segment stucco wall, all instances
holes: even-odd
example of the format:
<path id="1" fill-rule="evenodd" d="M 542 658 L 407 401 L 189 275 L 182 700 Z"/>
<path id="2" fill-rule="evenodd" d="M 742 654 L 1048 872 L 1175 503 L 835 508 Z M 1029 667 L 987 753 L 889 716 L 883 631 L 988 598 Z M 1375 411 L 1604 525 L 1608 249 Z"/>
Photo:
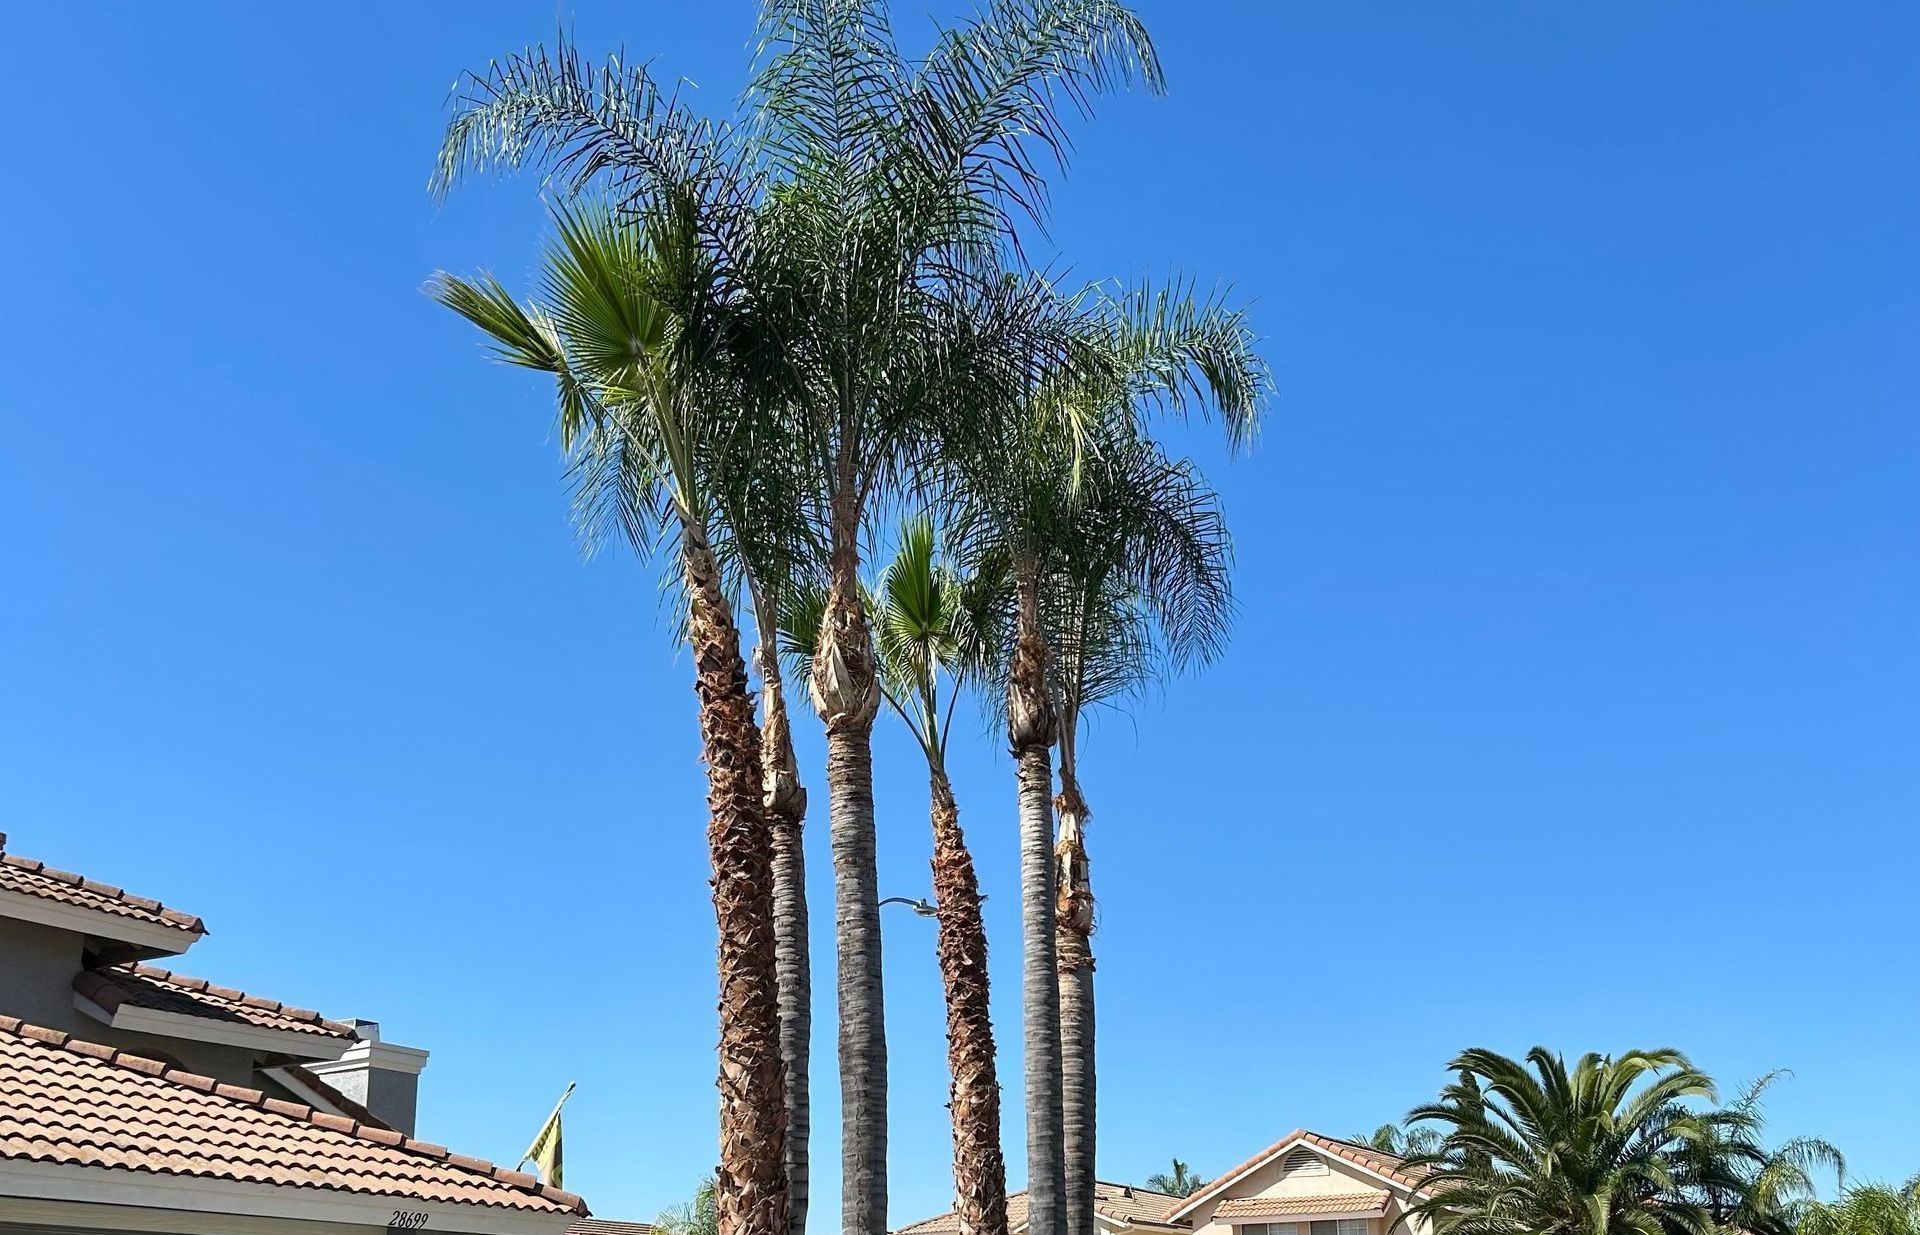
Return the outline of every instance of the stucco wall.
<path id="1" fill-rule="evenodd" d="M 81 1018 L 74 1007 L 71 983 L 82 965 L 82 936 L 38 923 L 0 917 L 0 1012 L 49 1028 L 78 1032 Z"/>
<path id="2" fill-rule="evenodd" d="M 1405 1210 L 1403 1191 L 1352 1164 L 1323 1155 L 1317 1155 L 1327 1168 L 1325 1173 L 1287 1172 L 1283 1167 L 1292 1151 L 1266 1164 L 1210 1201 L 1190 1216 L 1196 1235 L 1234 1235 L 1235 1227 L 1228 1220 L 1215 1220 L 1214 1211 L 1226 1200 L 1262 1197 L 1332 1196 L 1372 1191 L 1387 1191 L 1390 1197 L 1385 1215 L 1370 1220 L 1369 1235 L 1428 1235 L 1425 1223 L 1394 1224 Z M 1284 1217 L 1271 1220 L 1285 1222 Z"/>
<path id="3" fill-rule="evenodd" d="M 241 1086 L 257 1086 L 254 1052 L 246 1049 L 117 1030 L 77 1008 L 72 982 L 84 963 L 84 938 L 76 933 L 14 918 L 0 918 L 0 1012 L 43 1027 L 69 1032 L 79 1038 L 167 1059 L 191 1071 Z"/>

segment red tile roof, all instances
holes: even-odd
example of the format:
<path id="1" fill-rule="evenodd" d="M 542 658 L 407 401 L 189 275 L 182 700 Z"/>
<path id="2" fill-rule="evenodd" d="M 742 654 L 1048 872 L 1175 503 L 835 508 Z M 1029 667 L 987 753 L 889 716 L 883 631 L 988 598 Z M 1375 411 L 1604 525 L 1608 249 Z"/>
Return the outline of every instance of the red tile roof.
<path id="1" fill-rule="evenodd" d="M 0 1015 L 0 1088 L 9 1098 L 0 1108 L 0 1160 L 17 1160 L 521 1210 L 587 1216 L 585 1205 L 577 1195 L 543 1185 L 534 1177 L 384 1130 L 186 1072 L 175 1067 Z"/>
<path id="2" fill-rule="evenodd" d="M 1388 1197 L 1388 1192 L 1378 1190 L 1351 1194 L 1237 1198 L 1223 1202 L 1214 1211 L 1213 1218 L 1232 1217 L 1266 1217 L 1315 1214 L 1376 1213 L 1384 1210 Z"/>
<path id="3" fill-rule="evenodd" d="M 1366 1168 L 1408 1188 L 1416 1188 L 1424 1182 L 1427 1170 L 1408 1168 L 1402 1158 L 1369 1147 L 1300 1129 L 1296 1130 L 1224 1173 L 1206 1186 L 1178 1203 L 1173 1212 L 1188 1211 L 1220 1195 L 1246 1175 L 1291 1145 L 1298 1143 L 1310 1144 L 1336 1157 Z"/>
<path id="4" fill-rule="evenodd" d="M 317 1013 L 146 965 L 126 964 L 97 970 L 83 971 L 74 978 L 74 989 L 110 1014 L 124 1004 L 150 1009 L 333 1038 L 354 1039 L 353 1026 L 324 1018 Z"/>
<path id="5" fill-rule="evenodd" d="M 0 890 L 21 893 L 83 909 L 93 910 L 195 935 L 206 934 L 201 918 L 165 906 L 157 901 L 133 895 L 120 888 L 86 879 L 80 875 L 52 868 L 39 861 L 4 852 L 6 836 L 0 832 Z"/>

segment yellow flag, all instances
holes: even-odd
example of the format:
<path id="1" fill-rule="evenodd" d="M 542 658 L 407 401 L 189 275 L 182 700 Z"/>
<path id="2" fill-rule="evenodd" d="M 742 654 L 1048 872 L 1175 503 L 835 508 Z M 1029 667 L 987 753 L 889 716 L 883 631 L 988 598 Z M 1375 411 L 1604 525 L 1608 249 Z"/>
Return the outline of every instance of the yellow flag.
<path id="1" fill-rule="evenodd" d="M 575 1088 L 571 1083 L 523 1156 L 522 1162 L 533 1162 L 543 1183 L 556 1187 L 563 1187 L 563 1161 L 562 1108 Z"/>

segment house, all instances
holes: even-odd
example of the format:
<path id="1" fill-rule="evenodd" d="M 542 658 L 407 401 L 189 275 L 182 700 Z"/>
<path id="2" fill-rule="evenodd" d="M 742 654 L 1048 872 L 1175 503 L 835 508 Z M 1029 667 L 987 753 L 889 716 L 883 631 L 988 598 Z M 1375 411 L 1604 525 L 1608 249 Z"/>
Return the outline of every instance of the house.
<path id="1" fill-rule="evenodd" d="M 582 1199 L 536 1178 L 415 1138 L 416 1097 L 428 1052 L 384 1040 L 375 1021 L 341 1020 L 187 976 L 149 962 L 184 955 L 208 934 L 198 916 L 9 852 L 0 833 L 0 1232 L 185 1233 L 189 1235 L 351 1235 L 372 1230 L 454 1232 L 470 1235 L 562 1235 L 588 1215 Z"/>
<path id="2" fill-rule="evenodd" d="M 1394 1156 L 1367 1146 L 1297 1129 L 1185 1198 L 1131 1186 L 1103 1182 L 1096 1185 L 1095 1226 L 1104 1235 L 1387 1235 L 1394 1231 L 1426 1235 L 1430 1229 L 1423 1219 L 1400 1220 L 1421 1189 L 1424 1173 Z M 960 1229 L 955 1214 L 949 1213 L 901 1228 L 895 1235 L 951 1235 Z M 1027 1194 L 1009 1196 L 1009 1225 L 1014 1235 L 1027 1230 Z"/>

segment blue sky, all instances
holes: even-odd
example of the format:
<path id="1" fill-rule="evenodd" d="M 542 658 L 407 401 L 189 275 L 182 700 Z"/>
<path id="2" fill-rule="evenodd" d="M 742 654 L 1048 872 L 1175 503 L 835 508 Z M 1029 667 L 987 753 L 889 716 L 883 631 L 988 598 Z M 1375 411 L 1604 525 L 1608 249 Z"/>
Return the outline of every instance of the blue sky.
<path id="1" fill-rule="evenodd" d="M 1229 281 L 1253 306 L 1281 391 L 1258 452 L 1232 464 L 1198 441 L 1237 531 L 1241 617 L 1226 661 L 1093 734 L 1085 759 L 1098 892 L 1103 1177 L 1138 1180 L 1176 1154 L 1211 1174 L 1298 1125 L 1340 1134 L 1392 1119 L 1434 1092 L 1457 1048 L 1681 1046 L 1727 1081 L 1792 1067 L 1772 1106 L 1777 1132 L 1826 1134 L 1868 1175 L 1909 1175 L 1920 1087 L 1914 868 L 1920 857 L 1920 484 L 1919 10 L 1904 4 L 1141 4 L 1166 60 L 1171 95 L 1104 104 L 1057 189 L 1050 235 L 1075 275 Z M 429 1049 L 421 1131 L 469 1152 L 512 1159 L 569 1080 L 568 1176 L 604 1216 L 643 1218 L 688 1194 L 713 1161 L 713 986 L 693 699 L 651 576 L 618 553 L 584 564 L 567 521 L 544 389 L 483 362 L 471 332 L 418 293 L 435 267 L 526 275 L 542 227 L 534 178 L 476 184 L 437 208 L 423 190 L 454 75 L 554 30 L 550 4 L 21 8 L 9 13 L 4 201 L 5 450 L 0 450 L 0 822 L 15 849 L 194 909 L 214 930 L 182 969 L 386 1028 Z M 930 924 L 906 914 L 886 923 L 895 1219 L 937 1212 L 948 1194 L 942 1027 Z M 724 111 L 742 82 L 750 3 L 563 5 L 586 48 L 626 46 Z M 1001 1040 L 1018 1041 L 1012 768 L 985 734 L 957 752 L 955 783 L 987 885 Z M 926 891 L 925 781 L 900 730 L 878 737 L 882 883 L 901 896 Z M 816 1216 L 838 1215 L 832 1007 L 816 1019 Z M 832 992 L 825 829 L 811 843 L 818 989 Z M 801 724 L 802 751 L 823 817 L 816 727 Z"/>

